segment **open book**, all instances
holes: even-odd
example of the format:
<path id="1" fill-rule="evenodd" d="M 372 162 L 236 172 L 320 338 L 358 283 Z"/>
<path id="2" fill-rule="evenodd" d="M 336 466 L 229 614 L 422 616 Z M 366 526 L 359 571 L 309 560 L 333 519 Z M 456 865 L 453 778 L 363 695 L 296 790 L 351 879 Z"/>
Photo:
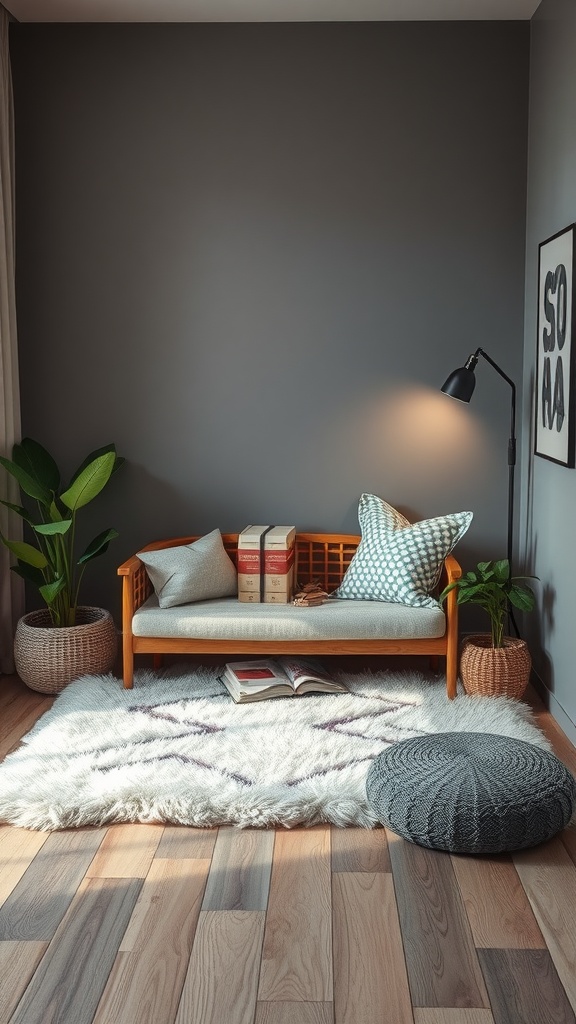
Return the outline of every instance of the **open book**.
<path id="1" fill-rule="evenodd" d="M 314 662 L 283 657 L 276 659 L 227 663 L 221 679 L 236 703 L 241 703 L 266 699 L 279 696 L 298 696 L 308 692 L 324 692 L 331 693 L 348 692 L 346 686 L 332 679 L 322 667 Z"/>

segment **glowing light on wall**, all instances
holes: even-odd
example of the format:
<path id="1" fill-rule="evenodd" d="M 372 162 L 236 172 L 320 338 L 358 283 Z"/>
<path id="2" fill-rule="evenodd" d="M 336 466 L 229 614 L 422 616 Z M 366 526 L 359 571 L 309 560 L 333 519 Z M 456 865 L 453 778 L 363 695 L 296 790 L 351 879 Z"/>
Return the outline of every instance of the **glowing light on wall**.
<path id="1" fill-rule="evenodd" d="M 308 437 L 306 448 L 298 453 L 302 478 L 309 477 L 311 487 L 315 486 L 321 473 L 324 491 L 338 509 L 354 510 L 361 491 L 371 491 L 400 506 L 409 517 L 422 518 L 455 510 L 454 502 L 462 502 L 462 508 L 474 507 L 475 500 L 485 489 L 494 465 L 493 453 L 483 424 L 470 408 L 448 400 L 441 393 L 430 388 L 394 384 L 394 390 L 380 390 L 361 400 L 356 396 L 346 407 L 342 404 L 327 409 L 322 422 Z"/>
<path id="2" fill-rule="evenodd" d="M 490 463 L 488 447 L 478 421 L 465 406 L 449 402 L 440 393 L 430 389 L 413 387 L 384 397 L 374 411 L 370 433 L 375 457 L 379 446 L 381 459 L 384 452 L 387 466 L 402 475 L 419 474 L 422 483 L 445 481 L 453 482 L 457 475 L 470 476 L 472 470 L 475 475 L 487 470 Z"/>

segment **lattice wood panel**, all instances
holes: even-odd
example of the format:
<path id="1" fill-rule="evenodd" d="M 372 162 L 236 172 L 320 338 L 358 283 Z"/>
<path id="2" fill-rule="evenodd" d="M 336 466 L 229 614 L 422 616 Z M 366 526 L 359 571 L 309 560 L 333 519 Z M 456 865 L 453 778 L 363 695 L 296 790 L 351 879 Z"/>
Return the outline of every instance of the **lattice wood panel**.
<path id="1" fill-rule="evenodd" d="M 134 609 L 139 608 L 150 595 L 153 589 L 152 584 L 148 576 L 145 566 L 141 563 L 136 569 L 134 574 L 133 583 Z"/>
<path id="2" fill-rule="evenodd" d="M 353 537 L 336 540 L 320 540 L 316 538 L 312 539 L 304 535 L 298 535 L 296 541 L 295 574 L 298 586 L 302 586 L 311 581 L 318 581 L 322 588 L 329 593 L 337 589 L 355 553 L 358 543 L 358 539 Z"/>
<path id="3" fill-rule="evenodd" d="M 295 566 L 295 578 L 300 586 L 312 581 L 316 581 L 329 593 L 337 589 L 356 551 L 360 538 L 355 535 L 332 535 L 302 533 L 296 535 Z M 151 592 L 152 588 L 144 567 L 140 565 L 136 571 L 134 590 L 134 607 L 138 608 Z M 237 566 L 237 554 L 238 534 L 222 534 L 225 550 Z M 145 550 L 186 544 L 197 540 L 198 536 L 192 536 L 156 542 L 147 546 Z"/>

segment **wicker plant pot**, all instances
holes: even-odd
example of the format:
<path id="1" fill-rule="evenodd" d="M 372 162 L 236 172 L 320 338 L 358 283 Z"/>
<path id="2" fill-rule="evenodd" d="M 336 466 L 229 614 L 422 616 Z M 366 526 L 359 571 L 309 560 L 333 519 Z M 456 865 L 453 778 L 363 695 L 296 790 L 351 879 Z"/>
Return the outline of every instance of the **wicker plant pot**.
<path id="1" fill-rule="evenodd" d="M 490 634 L 470 635 L 463 641 L 460 659 L 460 674 L 466 694 L 481 696 L 506 696 L 517 699 L 523 695 L 529 680 L 531 665 L 531 658 L 525 640 L 505 636 L 503 648 L 492 648 Z"/>
<path id="2" fill-rule="evenodd" d="M 77 609 L 77 625 L 69 627 L 53 627 L 48 609 L 36 610 L 25 615 L 18 621 L 14 644 L 15 669 L 23 682 L 33 690 L 51 694 L 59 693 L 71 681 L 85 674 L 99 674 L 109 672 L 114 665 L 117 653 L 118 643 L 114 622 L 109 612 L 101 608 L 82 606 Z"/>

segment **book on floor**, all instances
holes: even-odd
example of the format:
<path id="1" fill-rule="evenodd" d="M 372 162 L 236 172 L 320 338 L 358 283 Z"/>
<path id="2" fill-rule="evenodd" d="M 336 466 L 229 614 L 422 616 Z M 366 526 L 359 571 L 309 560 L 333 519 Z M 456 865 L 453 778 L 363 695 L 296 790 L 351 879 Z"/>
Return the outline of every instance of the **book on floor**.
<path id="1" fill-rule="evenodd" d="M 262 659 L 250 661 L 227 663 L 220 678 L 236 703 L 242 703 L 267 699 L 280 696 L 299 696 L 309 692 L 328 693 L 348 692 L 347 687 L 330 676 L 323 667 L 314 661 L 282 657 L 275 659 Z"/>

